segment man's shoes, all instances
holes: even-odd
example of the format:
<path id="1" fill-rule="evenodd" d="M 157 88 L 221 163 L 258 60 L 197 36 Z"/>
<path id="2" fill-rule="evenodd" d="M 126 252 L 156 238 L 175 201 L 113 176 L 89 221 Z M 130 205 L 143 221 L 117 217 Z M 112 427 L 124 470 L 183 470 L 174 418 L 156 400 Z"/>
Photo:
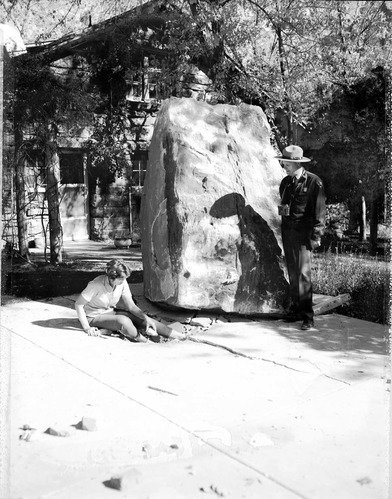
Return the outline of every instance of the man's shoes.
<path id="1" fill-rule="evenodd" d="M 301 330 L 308 330 L 314 328 L 314 324 L 313 320 L 307 319 L 306 318 L 303 322 L 302 327 L 301 325 Z"/>

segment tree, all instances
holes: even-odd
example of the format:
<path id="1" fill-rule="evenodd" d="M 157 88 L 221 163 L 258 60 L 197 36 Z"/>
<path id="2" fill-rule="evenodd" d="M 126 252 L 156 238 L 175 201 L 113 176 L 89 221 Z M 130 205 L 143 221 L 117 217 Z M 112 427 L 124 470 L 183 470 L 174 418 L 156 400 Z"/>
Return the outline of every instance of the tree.
<path id="1" fill-rule="evenodd" d="M 50 256 L 50 262 L 56 264 L 62 262 L 62 233 L 59 209 L 59 159 L 57 153 L 56 136 L 60 127 L 74 127 L 81 126 L 91 114 L 92 110 L 91 96 L 87 91 L 86 82 L 81 79 L 73 72 L 67 71 L 65 75 L 47 65 L 44 58 L 28 56 L 17 59 L 15 65 L 15 80 L 14 109 L 16 165 L 15 169 L 17 173 L 17 199 L 19 216 L 18 220 L 19 236 L 19 248 L 22 254 L 28 255 L 25 231 L 25 220 L 24 216 L 26 204 L 25 192 L 23 188 L 24 166 L 26 159 L 26 150 L 25 141 L 28 136 L 29 147 L 44 156 L 44 165 L 46 173 L 46 189 L 49 212 Z"/>
<path id="2" fill-rule="evenodd" d="M 331 101 L 337 90 L 347 89 L 362 78 L 376 65 L 386 65 L 391 49 L 391 43 L 388 36 L 389 22 L 389 9 L 384 2 L 366 1 L 362 2 L 297 0 L 216 0 L 189 0 L 185 1 L 167 0 L 162 3 L 172 15 L 164 27 L 163 43 L 176 56 L 169 67 L 179 82 L 189 66 L 196 65 L 210 77 L 216 91 L 224 101 L 234 103 L 238 100 L 260 105 L 266 113 L 280 147 L 297 139 L 296 130 L 310 125 L 317 109 Z"/>
<path id="3" fill-rule="evenodd" d="M 364 1 L 262 0 L 162 0 L 150 3 L 155 9 L 146 9 L 127 24 L 118 17 L 114 38 L 100 54 L 100 67 L 94 70 L 106 84 L 107 101 L 102 101 L 101 111 L 112 123 L 106 122 L 111 130 L 119 116 L 112 110 L 122 102 L 115 97 L 124 86 L 130 67 L 146 46 L 155 49 L 158 58 L 165 57 L 165 63 L 162 67 L 162 80 L 181 81 L 188 69 L 195 65 L 200 68 L 211 78 L 213 86 L 220 100 L 235 103 L 239 100 L 259 105 L 265 110 L 279 147 L 298 140 L 298 131 L 311 128 L 320 110 L 352 89 L 354 85 L 363 80 L 376 65 L 389 69 L 392 43 L 388 34 L 391 12 L 386 1 Z M 87 12 L 91 6 L 90 0 L 65 0 L 57 2 L 58 8 L 43 39 L 58 29 L 65 30 L 70 27 L 68 12 Z M 118 14 L 133 5 L 113 0 L 109 2 L 98 2 L 96 9 L 101 13 L 114 8 Z M 38 6 L 48 5 L 48 0 L 29 0 L 29 5 L 34 6 L 31 12 L 39 16 Z M 27 3 L 10 1 L 2 3 L 13 6 L 9 11 L 13 15 Z M 118 141 L 113 141 L 107 151 L 118 148 Z M 367 166 L 362 162 L 358 168 L 365 171 Z M 359 130 L 364 123 L 359 120 L 356 125 Z M 78 18 L 74 26 L 80 26 Z M 138 36 L 140 44 L 135 43 Z"/>
<path id="4" fill-rule="evenodd" d="M 32 43 L 37 44 L 54 40 L 71 33 L 75 33 L 131 9 L 140 4 L 139 0 L 113 0 L 107 1 L 81 0 L 0 0 L 0 16 L 4 23 L 10 24 L 17 28 L 25 43 Z"/>
<path id="5" fill-rule="evenodd" d="M 307 142 L 309 151 L 317 162 L 316 170 L 324 179 L 330 202 L 347 202 L 350 209 L 350 229 L 355 230 L 360 226 L 360 238 L 365 241 L 367 214 L 370 222 L 370 240 L 372 252 L 376 250 L 379 215 L 384 202 L 385 185 L 388 175 L 386 156 L 387 139 L 385 125 L 386 121 L 385 106 L 386 82 L 385 73 L 382 68 L 377 68 L 369 75 L 336 96 L 331 104 L 320 109 L 312 131 L 307 134 Z M 312 145 L 317 143 L 318 147 L 312 149 Z"/>

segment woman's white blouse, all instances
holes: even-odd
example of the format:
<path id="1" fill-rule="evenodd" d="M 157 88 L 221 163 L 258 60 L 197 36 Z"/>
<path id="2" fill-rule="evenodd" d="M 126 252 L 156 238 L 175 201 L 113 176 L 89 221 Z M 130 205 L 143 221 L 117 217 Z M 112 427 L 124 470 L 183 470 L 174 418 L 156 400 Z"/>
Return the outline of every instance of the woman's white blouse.
<path id="1" fill-rule="evenodd" d="M 82 291 L 81 295 L 87 302 L 84 306 L 86 316 L 91 318 L 105 313 L 112 312 L 114 307 L 117 305 L 121 297 L 126 296 L 133 298 L 127 282 L 125 279 L 122 283 L 112 288 L 106 275 L 102 275 L 97 277 L 88 283 L 87 287 Z"/>

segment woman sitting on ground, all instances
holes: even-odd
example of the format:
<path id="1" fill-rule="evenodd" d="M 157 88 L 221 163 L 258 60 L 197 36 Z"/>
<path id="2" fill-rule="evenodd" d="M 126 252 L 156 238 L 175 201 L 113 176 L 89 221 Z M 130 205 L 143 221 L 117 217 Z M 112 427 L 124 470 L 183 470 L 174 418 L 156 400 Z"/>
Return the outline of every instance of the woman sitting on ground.
<path id="1" fill-rule="evenodd" d="M 84 331 L 90 336 L 97 336 L 101 334 L 99 329 L 105 329 L 120 333 L 129 339 L 139 342 L 146 342 L 148 336 L 154 336 L 161 335 L 166 337 L 183 339 L 185 335 L 177 332 L 159 322 L 152 319 L 142 312 L 134 302 L 126 279 L 130 274 L 130 270 L 123 260 L 113 259 L 107 264 L 106 273 L 90 281 L 75 303 L 76 312 L 80 323 Z"/>

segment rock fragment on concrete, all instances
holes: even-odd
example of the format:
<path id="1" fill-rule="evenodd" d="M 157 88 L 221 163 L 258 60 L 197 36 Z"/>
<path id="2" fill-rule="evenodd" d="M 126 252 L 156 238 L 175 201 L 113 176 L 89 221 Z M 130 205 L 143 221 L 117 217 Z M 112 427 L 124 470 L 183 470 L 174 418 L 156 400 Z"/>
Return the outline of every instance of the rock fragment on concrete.
<path id="1" fill-rule="evenodd" d="M 106 487 L 121 491 L 128 491 L 134 486 L 140 482 L 142 475 L 140 471 L 135 468 L 133 468 L 121 474 L 117 474 L 113 475 L 110 479 L 103 482 Z"/>
<path id="2" fill-rule="evenodd" d="M 121 475 L 114 475 L 116 476 L 112 476 L 108 482 L 105 482 L 105 486 L 106 485 L 110 488 L 117 490 L 122 490 L 123 486 L 122 482 L 123 478 Z"/>
<path id="3" fill-rule="evenodd" d="M 61 429 L 53 427 L 49 427 L 44 433 L 54 436 L 63 437 L 70 437 L 72 433 L 72 430 L 70 429 Z"/>
<path id="4" fill-rule="evenodd" d="M 81 430 L 88 431 L 95 431 L 97 430 L 97 426 L 96 419 L 91 417 L 82 417 L 81 421 L 77 423 L 76 428 Z"/>
<path id="5" fill-rule="evenodd" d="M 212 322 L 212 321 L 210 317 L 197 316 L 191 320 L 190 325 L 192 326 L 196 326 L 201 327 L 207 329 L 211 326 Z"/>

